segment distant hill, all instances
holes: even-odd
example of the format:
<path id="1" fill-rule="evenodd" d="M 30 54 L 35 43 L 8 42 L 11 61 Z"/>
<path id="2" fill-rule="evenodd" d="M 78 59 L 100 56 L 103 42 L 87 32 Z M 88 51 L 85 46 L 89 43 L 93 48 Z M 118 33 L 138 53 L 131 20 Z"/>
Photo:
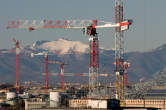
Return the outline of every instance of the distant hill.
<path id="1" fill-rule="evenodd" d="M 20 71 L 21 81 L 27 81 L 32 80 L 43 81 L 44 76 L 42 76 L 42 73 L 44 73 L 44 57 L 42 56 L 38 56 L 31 58 L 30 53 L 32 52 L 36 53 L 46 51 L 50 53 L 48 54 L 54 54 L 49 56 L 49 60 L 54 60 L 59 61 L 66 62 L 69 64 L 64 67 L 65 69 L 65 73 L 88 73 L 89 56 L 88 51 L 88 45 L 82 43 L 77 41 L 71 41 L 63 39 L 59 39 L 56 41 L 38 41 L 32 44 L 33 45 L 26 46 L 20 56 Z M 133 82 L 139 81 L 146 80 L 150 79 L 156 72 L 161 70 L 166 67 L 166 45 L 163 45 L 150 52 L 135 52 L 125 53 L 125 60 L 130 62 L 131 66 L 128 70 L 128 76 L 130 81 Z M 15 54 L 13 53 L 8 53 L 10 54 L 0 52 L 0 82 L 15 82 Z M 100 48 L 99 50 L 100 54 L 99 58 L 100 68 L 100 73 L 108 73 L 112 75 L 112 76 L 107 79 L 107 81 L 113 81 L 115 80 L 114 75 L 114 65 L 112 64 L 114 61 L 114 50 L 110 49 L 111 50 Z M 49 64 L 49 72 L 52 73 L 59 73 L 60 69 L 59 65 L 53 64 Z M 81 77 L 77 78 L 72 77 L 68 77 L 65 81 L 80 81 L 87 82 L 85 77 L 85 80 L 81 79 Z M 49 78 L 54 82 L 58 82 L 60 79 L 56 76 L 52 77 Z"/>

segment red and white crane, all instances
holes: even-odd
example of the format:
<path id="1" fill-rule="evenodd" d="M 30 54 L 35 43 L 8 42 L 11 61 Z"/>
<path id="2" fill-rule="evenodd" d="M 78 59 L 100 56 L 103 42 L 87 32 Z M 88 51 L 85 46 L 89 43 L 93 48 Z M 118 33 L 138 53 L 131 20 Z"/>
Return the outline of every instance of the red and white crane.
<path id="1" fill-rule="evenodd" d="M 37 54 L 31 53 L 31 57 L 38 56 L 44 56 L 45 58 L 45 89 L 48 90 L 48 53 L 46 52 L 43 52 L 39 53 L 35 53 Z"/>
<path id="2" fill-rule="evenodd" d="M 123 100 L 124 100 L 124 87 L 127 83 L 127 69 L 129 65 L 129 63 L 124 61 L 124 29 L 123 31 L 120 27 L 116 27 L 115 30 L 115 67 L 116 83 L 116 93 L 115 95 L 116 99 Z M 122 23 L 124 20 L 124 16 L 123 11 L 124 13 L 123 6 L 123 0 L 115 0 L 115 23 Z"/>
<path id="3" fill-rule="evenodd" d="M 13 40 L 16 46 L 16 52 L 15 50 L 16 54 L 16 92 L 19 93 L 20 91 L 20 60 L 19 56 L 21 49 L 20 51 L 19 41 L 14 38 L 13 39 Z"/>
<path id="4" fill-rule="evenodd" d="M 61 88 L 63 91 L 64 87 L 64 65 L 68 65 L 65 63 L 64 63 L 57 61 L 48 61 L 49 63 L 58 64 L 60 65 L 60 70 L 61 70 L 60 74 L 61 78 Z"/>
<path id="5" fill-rule="evenodd" d="M 48 63 L 57 64 L 59 64 L 61 69 L 60 75 L 61 77 L 61 89 L 65 88 L 64 87 L 64 77 L 63 79 L 64 73 L 64 67 L 63 66 L 67 64 L 65 63 L 64 63 L 57 61 L 49 61 L 48 58 L 48 53 L 46 52 L 42 52 L 40 53 L 36 53 L 38 54 L 31 53 L 32 58 L 34 56 L 45 56 L 45 88 L 47 91 L 48 87 Z M 51 55 L 53 55 L 52 53 Z"/>
<path id="6" fill-rule="evenodd" d="M 20 91 L 20 57 L 19 59 L 20 56 L 19 55 L 22 50 L 21 49 L 19 43 L 19 41 L 14 38 L 13 37 L 14 44 L 15 42 L 16 49 L 14 50 L 15 49 L 8 50 L 4 50 L 0 51 L 0 54 L 7 54 L 12 53 L 16 53 L 16 92 L 19 93 Z"/>
<path id="7" fill-rule="evenodd" d="M 26 20 L 10 21 L 8 22 L 8 26 L 5 28 L 9 29 L 12 28 L 27 29 L 30 31 L 38 29 L 53 29 L 57 28 L 70 29 L 83 29 L 83 31 L 85 34 L 90 36 L 89 41 L 89 95 L 92 96 L 98 96 L 97 89 L 96 89 L 98 85 L 98 76 L 99 62 L 98 55 L 99 57 L 99 52 L 98 50 L 99 46 L 98 35 L 96 31 L 96 28 L 115 28 L 116 30 L 116 53 L 115 51 L 116 61 L 116 71 L 120 71 L 121 66 L 117 66 L 119 65 L 123 62 L 121 58 L 119 58 L 119 53 L 121 56 L 121 46 L 119 40 L 117 40 L 117 38 L 120 39 L 121 39 L 121 37 L 117 37 L 122 35 L 122 32 L 128 29 L 132 22 L 132 20 L 123 20 L 122 18 L 118 18 L 120 16 L 116 15 L 116 16 L 117 18 L 117 19 L 115 23 L 107 22 L 103 21 L 91 20 L 79 20 L 81 21 L 73 20 L 66 20 L 62 21 L 58 20 L 39 20 L 41 21 L 34 20 L 30 20 L 32 21 Z M 119 4 L 116 9 L 116 13 L 117 14 L 117 12 L 120 12 L 118 6 L 119 8 Z M 117 95 L 117 91 L 116 89 L 116 93 Z M 120 44 L 120 48 L 119 46 Z M 120 84 L 119 82 L 118 84 Z"/>
<path id="8" fill-rule="evenodd" d="M 48 53 L 45 53 L 45 89 L 48 90 Z"/>

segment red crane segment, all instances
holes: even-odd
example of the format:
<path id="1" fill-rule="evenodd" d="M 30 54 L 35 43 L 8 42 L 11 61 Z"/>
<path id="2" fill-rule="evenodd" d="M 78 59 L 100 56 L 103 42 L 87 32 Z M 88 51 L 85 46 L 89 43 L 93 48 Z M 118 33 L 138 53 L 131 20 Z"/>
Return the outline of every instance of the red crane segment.
<path id="1" fill-rule="evenodd" d="M 19 41 L 14 38 L 13 39 L 13 40 L 16 46 L 16 92 L 19 93 L 20 89 L 20 62 L 19 59 L 20 61 L 19 56 L 20 50 Z"/>
<path id="2" fill-rule="evenodd" d="M 64 87 L 64 67 L 63 66 L 68 64 L 57 61 L 47 61 L 50 63 L 59 64 L 60 66 L 60 70 L 61 70 L 60 74 L 61 78 L 61 88 L 63 91 Z"/>
<path id="3" fill-rule="evenodd" d="M 45 89 L 48 90 L 48 54 L 45 54 Z"/>
<path id="4" fill-rule="evenodd" d="M 65 64 L 60 64 L 61 72 L 61 88 L 63 91 L 64 87 L 64 80 L 63 75 L 64 71 L 63 66 Z"/>
<path id="5" fill-rule="evenodd" d="M 38 54 L 31 53 L 31 57 L 38 56 L 44 56 L 45 60 L 45 89 L 47 94 L 48 92 L 48 61 L 49 63 L 48 58 L 48 53 L 44 52 L 40 53 L 36 53 Z"/>
<path id="6" fill-rule="evenodd" d="M 90 35 L 89 42 L 89 94 L 92 98 L 93 97 L 97 96 L 98 92 L 98 88 L 97 90 L 98 84 L 98 79 L 99 63 L 99 52 L 98 50 L 99 46 L 98 35 L 97 37 L 96 27 L 95 27 L 97 24 L 97 20 L 95 20 L 94 20 L 92 25 L 91 23 L 91 25 L 87 27 L 87 35 Z"/>
<path id="7" fill-rule="evenodd" d="M 5 54 L 12 53 L 16 53 L 16 93 L 19 93 L 20 91 L 20 55 L 19 55 L 21 51 L 24 51 L 22 50 L 21 49 L 19 43 L 19 41 L 14 38 L 13 37 L 14 44 L 15 42 L 16 49 L 6 50 L 0 51 L 0 54 Z"/>

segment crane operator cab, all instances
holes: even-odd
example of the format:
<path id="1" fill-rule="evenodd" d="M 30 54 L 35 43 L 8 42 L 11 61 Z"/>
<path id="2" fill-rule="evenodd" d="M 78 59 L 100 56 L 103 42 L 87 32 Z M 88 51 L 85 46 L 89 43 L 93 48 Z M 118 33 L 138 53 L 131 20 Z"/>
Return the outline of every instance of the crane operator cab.
<path id="1" fill-rule="evenodd" d="M 93 25 L 89 25 L 91 26 L 88 26 L 84 28 L 83 29 L 83 34 L 85 35 L 96 36 L 97 35 L 96 28 L 93 27 Z"/>

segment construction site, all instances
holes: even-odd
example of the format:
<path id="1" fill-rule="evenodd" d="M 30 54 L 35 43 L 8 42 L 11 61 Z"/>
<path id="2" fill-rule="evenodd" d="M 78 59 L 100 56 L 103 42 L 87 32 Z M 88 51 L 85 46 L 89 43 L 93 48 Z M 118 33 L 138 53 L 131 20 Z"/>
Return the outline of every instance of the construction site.
<path id="1" fill-rule="evenodd" d="M 20 29 L 26 29 L 31 32 L 33 31 L 37 31 L 41 29 L 60 29 L 65 31 L 68 30 L 82 30 L 83 34 L 88 37 L 89 41 L 89 59 L 87 59 L 89 63 L 88 68 L 89 73 L 72 73 L 64 74 L 64 68 L 71 64 L 68 62 L 60 61 L 56 59 L 52 59 L 48 57 L 55 55 L 45 51 L 36 53 L 30 51 L 26 51 L 20 46 L 20 42 L 17 38 L 12 38 L 15 45 L 15 50 L 5 51 L 1 51 L 0 53 L 15 53 L 16 61 L 16 74 L 15 85 L 4 84 L 0 85 L 0 109 L 9 110 L 71 110 L 78 109 L 82 110 L 84 109 L 89 110 L 93 109 L 104 110 L 153 110 L 161 109 L 159 110 L 166 110 L 166 87 L 157 83 L 162 81 L 158 79 L 155 81 L 150 81 L 146 83 L 139 83 L 138 85 L 132 86 L 128 84 L 128 69 L 132 64 L 132 62 L 127 61 L 124 55 L 125 45 L 125 39 L 123 38 L 127 36 L 127 31 L 132 24 L 134 20 L 126 18 L 124 18 L 124 7 L 123 0 L 115 0 L 115 8 L 114 6 L 115 13 L 114 17 L 115 21 L 113 22 L 109 22 L 97 20 L 55 20 L 23 20 L 9 21 L 6 28 L 8 32 L 13 29 L 16 31 Z M 109 78 L 110 74 L 106 73 L 99 73 L 99 66 L 100 57 L 99 46 L 100 41 L 98 35 L 97 29 L 101 29 L 102 28 L 113 29 L 115 34 L 114 38 L 115 44 L 114 58 L 114 62 L 110 62 L 114 65 L 114 82 L 105 84 L 100 82 L 98 79 L 107 80 L 103 78 Z M 22 74 L 20 71 L 20 62 L 21 51 L 25 54 L 30 56 L 32 59 L 39 56 L 43 59 L 44 65 L 44 69 L 43 73 L 44 79 L 40 82 L 44 82 L 44 84 L 36 82 L 26 82 L 25 81 L 23 85 L 20 80 L 20 74 Z M 53 75 L 60 78 L 60 82 L 55 86 L 52 85 L 49 77 L 49 64 L 58 65 L 60 72 Z M 82 77 L 87 77 L 86 84 L 76 83 L 75 84 L 65 81 L 64 77 L 71 76 L 75 79 L 79 77 L 83 79 Z"/>

